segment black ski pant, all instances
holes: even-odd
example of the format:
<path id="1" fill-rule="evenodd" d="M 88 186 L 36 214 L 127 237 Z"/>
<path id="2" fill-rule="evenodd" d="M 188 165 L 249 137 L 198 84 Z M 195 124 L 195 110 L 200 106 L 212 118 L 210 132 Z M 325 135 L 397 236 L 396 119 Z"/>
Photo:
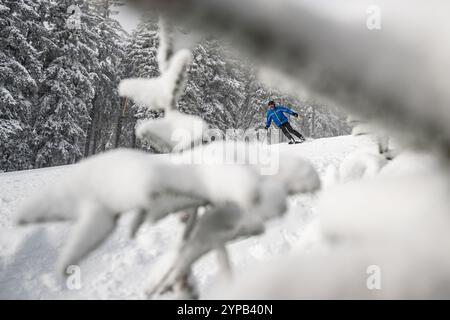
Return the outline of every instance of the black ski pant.
<path id="1" fill-rule="evenodd" d="M 291 133 L 293 134 L 301 140 L 305 140 L 305 138 L 297 131 L 293 128 L 292 127 L 289 122 L 287 122 L 279 126 L 285 136 L 290 140 L 293 140 Z"/>

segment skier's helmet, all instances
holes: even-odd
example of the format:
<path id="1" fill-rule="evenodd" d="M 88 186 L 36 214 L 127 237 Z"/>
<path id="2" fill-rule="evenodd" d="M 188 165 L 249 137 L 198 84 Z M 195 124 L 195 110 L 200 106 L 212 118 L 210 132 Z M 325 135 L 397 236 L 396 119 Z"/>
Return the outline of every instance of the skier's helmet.
<path id="1" fill-rule="evenodd" d="M 268 102 L 268 106 L 270 107 L 275 106 L 275 102 L 272 100 Z"/>

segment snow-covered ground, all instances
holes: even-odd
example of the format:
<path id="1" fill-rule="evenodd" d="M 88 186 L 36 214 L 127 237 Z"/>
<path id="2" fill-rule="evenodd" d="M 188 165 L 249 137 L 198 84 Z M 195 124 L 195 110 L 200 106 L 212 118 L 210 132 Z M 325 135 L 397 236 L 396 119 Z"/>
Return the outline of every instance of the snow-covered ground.
<path id="1" fill-rule="evenodd" d="M 147 225 L 140 231 L 136 239 L 130 239 L 126 226 L 134 213 L 125 214 L 121 219 L 119 229 L 100 247 L 81 263 L 81 289 L 71 290 L 67 288 L 65 281 L 55 270 L 55 265 L 59 251 L 67 239 L 69 228 L 67 223 L 57 223 L 17 228 L 13 223 L 15 214 L 22 201 L 39 189 L 72 170 L 73 165 L 53 168 L 0 174 L 0 299 L 139 299 L 144 297 L 144 291 L 167 257 L 175 247 L 181 232 L 182 225 L 177 216 L 170 216 L 153 226 Z M 281 219 L 270 222 L 266 234 L 237 242 L 229 246 L 231 258 L 235 271 L 257 261 L 269 260 L 278 254 L 289 251 L 292 246 L 300 242 L 307 243 L 305 237 L 315 236 L 304 230 L 316 220 L 315 197 L 303 195 L 291 198 L 288 213 Z M 300 145 L 281 145 L 281 149 L 286 149 L 310 160 L 323 178 L 329 165 L 339 166 L 343 159 L 351 152 L 368 147 L 375 148 L 374 142 L 367 136 L 343 136 L 310 141 Z M 217 279 L 217 268 L 216 259 L 213 253 L 207 255 L 195 265 L 194 274 L 198 281 L 200 295 L 208 289 Z M 302 246 L 303 250 L 307 250 L 307 246 Z"/>

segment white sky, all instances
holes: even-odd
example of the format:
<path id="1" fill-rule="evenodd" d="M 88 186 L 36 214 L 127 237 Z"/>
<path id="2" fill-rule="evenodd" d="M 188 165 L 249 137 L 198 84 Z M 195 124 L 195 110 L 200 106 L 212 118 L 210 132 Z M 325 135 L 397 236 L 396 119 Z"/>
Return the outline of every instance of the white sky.
<path id="1" fill-rule="evenodd" d="M 122 25 L 122 27 L 129 33 L 131 33 L 136 27 L 139 22 L 140 16 L 140 12 L 131 8 L 131 7 L 130 7 L 126 5 L 119 7 L 115 7 L 114 10 L 119 11 L 119 14 L 113 17 Z"/>

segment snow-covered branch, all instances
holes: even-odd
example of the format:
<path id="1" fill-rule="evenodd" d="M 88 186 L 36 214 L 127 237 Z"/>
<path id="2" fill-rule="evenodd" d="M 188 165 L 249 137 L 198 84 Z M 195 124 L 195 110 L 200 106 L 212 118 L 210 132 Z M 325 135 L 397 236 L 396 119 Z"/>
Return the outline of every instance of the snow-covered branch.
<path id="1" fill-rule="evenodd" d="M 144 152 L 128 150 L 115 150 L 91 158 L 80 163 L 69 176 L 38 194 L 25 204 L 19 215 L 18 223 L 31 223 L 64 220 L 76 221 L 76 225 L 59 263 L 59 269 L 62 273 L 68 265 L 75 264 L 98 245 L 114 230 L 118 216 L 131 210 L 137 210 L 142 216 L 131 225 L 131 234 L 135 232 L 144 221 L 158 221 L 169 214 L 194 207 L 209 205 L 219 208 L 230 203 L 239 213 L 237 220 L 233 221 L 221 216 L 228 222 L 219 228 L 231 228 L 230 232 L 218 242 L 231 240 L 238 236 L 244 236 L 257 230 L 262 231 L 264 220 L 284 213 L 287 192 L 314 192 L 320 185 L 318 177 L 311 165 L 299 160 L 296 167 L 289 167 L 297 173 L 289 176 L 281 170 L 280 174 L 273 177 L 260 176 L 257 169 L 244 165 L 225 165 L 205 166 L 174 164 L 170 161 L 151 157 Z M 272 179 L 274 184 L 278 183 L 280 189 L 279 193 L 273 193 L 269 201 L 263 180 Z M 202 229 L 204 219 L 209 219 L 207 215 L 197 222 L 194 234 L 209 232 Z M 213 247 L 214 242 L 208 242 L 204 244 L 208 247 L 196 252 L 195 260 Z M 224 209 L 213 209 L 214 216 L 225 212 Z"/>

